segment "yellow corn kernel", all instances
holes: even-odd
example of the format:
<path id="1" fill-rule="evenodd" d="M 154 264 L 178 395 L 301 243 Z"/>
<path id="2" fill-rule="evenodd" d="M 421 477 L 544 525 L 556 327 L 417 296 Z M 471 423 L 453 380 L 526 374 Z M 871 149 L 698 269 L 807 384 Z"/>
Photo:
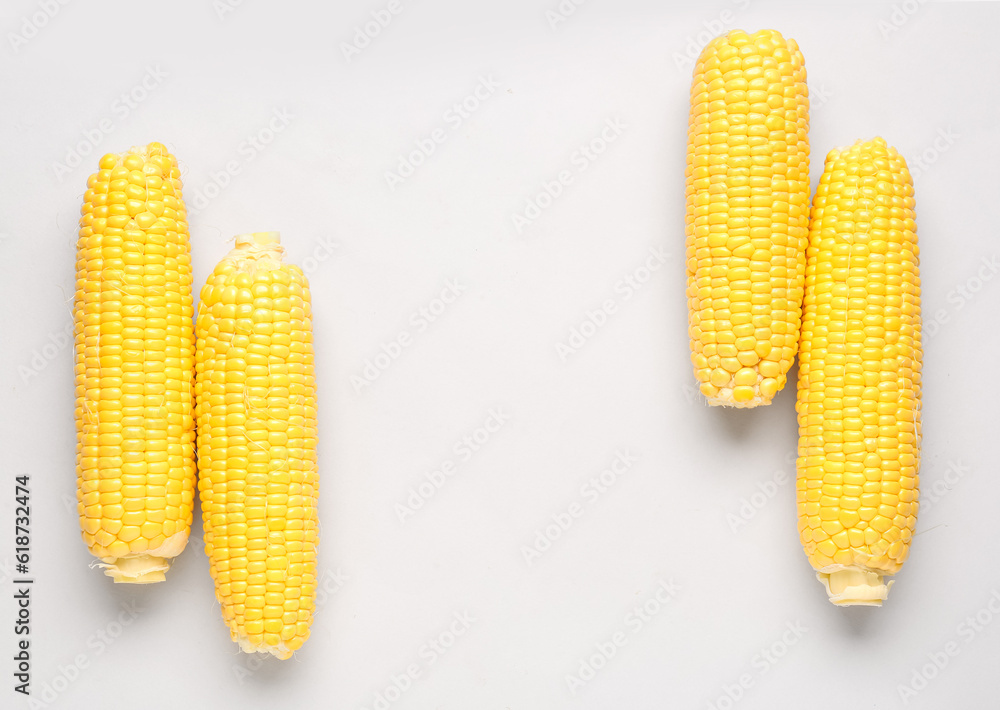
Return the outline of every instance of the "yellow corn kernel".
<path id="1" fill-rule="evenodd" d="M 315 602 L 318 473 L 316 459 L 317 427 L 310 295 L 307 280 L 299 267 L 283 263 L 278 233 L 264 232 L 237 236 L 235 248 L 218 264 L 202 290 L 196 326 L 196 413 L 198 433 L 199 489 L 203 515 L 205 548 L 222 613 L 232 637 L 244 652 L 269 653 L 285 660 L 307 640 Z"/>
<path id="2" fill-rule="evenodd" d="M 117 582 L 145 583 L 162 581 L 171 560 L 185 548 L 192 519 L 195 484 L 193 398 L 194 359 L 192 281 L 188 233 L 178 163 L 162 144 L 153 143 L 124 153 L 104 155 L 85 192 L 77 248 L 77 276 L 74 303 L 76 372 L 77 496 L 83 539 L 106 573 Z"/>
<path id="3" fill-rule="evenodd" d="M 769 404 L 784 384 L 797 349 L 808 237 L 809 187 L 808 100 L 804 61 L 795 40 L 786 40 L 775 30 L 762 30 L 752 35 L 735 30 L 710 42 L 697 61 L 692 82 L 686 172 L 686 251 L 691 353 L 701 391 L 711 405 L 747 407 Z"/>
<path id="4" fill-rule="evenodd" d="M 835 605 L 881 605 L 892 583 L 882 579 L 897 572 L 906 558 L 916 521 L 920 431 L 921 355 L 920 281 L 913 184 L 904 159 L 880 137 L 829 153 L 812 207 L 800 351 L 797 409 L 800 435 L 797 471 L 797 499 L 800 535 L 806 554 Z"/>

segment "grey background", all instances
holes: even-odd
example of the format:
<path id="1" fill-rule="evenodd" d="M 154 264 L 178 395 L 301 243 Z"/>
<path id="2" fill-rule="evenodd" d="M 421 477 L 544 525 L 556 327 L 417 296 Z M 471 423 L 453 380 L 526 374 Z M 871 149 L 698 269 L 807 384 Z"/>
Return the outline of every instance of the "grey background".
<path id="1" fill-rule="evenodd" d="M 390 708 L 904 708 L 901 691 L 935 654 L 948 660 L 906 708 L 996 707 L 1000 624 L 987 605 L 1000 588 L 996 463 L 1000 286 L 996 273 L 998 206 L 998 5 L 994 3 L 780 3 L 723 0 L 680 8 L 663 3 L 589 0 L 553 28 L 547 16 L 560 2 L 472 3 L 398 0 L 401 11 L 349 62 L 341 49 L 387 2 L 280 3 L 246 0 L 226 13 L 210 2 L 66 4 L 15 51 L 11 39 L 43 5 L 12 0 L 0 12 L 0 333 L 0 457 L 5 483 L 0 495 L 0 694 L 4 708 L 29 706 L 13 689 L 13 476 L 32 474 L 33 689 L 47 707 L 367 707 L 412 663 L 420 674 Z M 922 165 L 916 188 L 925 320 L 923 501 L 913 552 L 883 609 L 835 609 L 814 577 L 797 540 L 792 461 L 796 441 L 793 386 L 766 409 L 744 412 L 710 410 L 697 398 L 688 357 L 683 255 L 683 181 L 690 67 L 676 57 L 728 28 L 774 27 L 801 43 L 812 93 L 812 173 L 815 184 L 828 149 L 879 134 Z M 200 543 L 192 543 L 159 586 L 117 587 L 89 565 L 75 513 L 72 353 L 60 334 L 70 325 L 76 224 L 87 177 L 103 153 L 163 140 L 180 158 L 190 221 L 197 288 L 240 231 L 281 230 L 291 260 L 308 268 L 314 301 L 321 437 L 321 603 L 309 642 L 291 661 L 258 663 L 238 654 L 222 622 Z M 511 220 L 563 170 L 577 170 L 580 145 L 597 138 L 609 118 L 622 122 L 621 132 L 520 235 Z M 609 297 L 619 308 L 580 351 L 563 360 L 555 346 Z M 394 507 L 447 459 L 457 470 L 417 513 L 400 522 Z M 384 173 L 439 128 L 446 137 L 412 177 L 390 190 Z M 521 548 L 575 502 L 583 512 L 530 567 Z M 626 644 L 574 696 L 565 678 L 618 633 Z M 357 391 L 351 379 L 404 329 L 412 341 L 375 381 Z M 510 419 L 466 462 L 453 448 L 498 406 Z M 638 458 L 596 501 L 580 492 L 621 450 Z M 657 246 L 670 255 L 631 299 L 615 288 Z M 473 91 L 483 76 L 499 86 L 458 128 L 444 114 Z M 464 611 L 475 620 L 433 664 L 426 645 Z M 451 278 L 464 290 L 428 328 L 415 324 Z M 672 580 L 675 595 L 637 629 L 627 615 Z M 277 109 L 292 117 L 254 156 L 244 141 L 265 129 Z M 239 170 L 221 191 L 209 187 L 232 161 Z M 86 138 L 105 118 L 113 125 L 98 141 Z M 60 168 L 71 151 L 89 152 L 75 167 Z M 139 90 L 148 66 L 165 75 Z M 143 97 L 128 109 L 121 93 Z"/>

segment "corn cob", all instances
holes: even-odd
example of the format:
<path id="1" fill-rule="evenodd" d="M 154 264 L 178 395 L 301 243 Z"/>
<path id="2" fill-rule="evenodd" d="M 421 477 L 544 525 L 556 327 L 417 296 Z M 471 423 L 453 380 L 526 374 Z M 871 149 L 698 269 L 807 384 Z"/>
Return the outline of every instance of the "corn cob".
<path id="1" fill-rule="evenodd" d="M 146 583 L 162 581 L 171 560 L 185 548 L 192 518 L 195 479 L 193 411 L 193 345 L 191 273 L 187 226 L 177 163 L 162 144 L 152 143 L 120 155 L 110 153 L 101 159 L 98 172 L 89 177 L 80 221 L 76 287 L 74 301 L 78 506 L 84 540 L 106 574 L 118 582 Z"/>
<path id="2" fill-rule="evenodd" d="M 307 640 L 315 604 L 318 477 L 316 459 L 317 426 L 310 297 L 307 280 L 298 266 L 284 264 L 277 232 L 239 235 L 234 249 L 218 264 L 202 291 L 196 327 L 196 413 L 198 428 L 199 488 L 204 523 L 205 547 L 221 610 L 233 638 L 245 652 L 269 653 L 285 660 Z"/>
<path id="3" fill-rule="evenodd" d="M 834 604 L 881 605 L 890 587 L 882 579 L 897 572 L 908 555 L 917 512 L 920 429 L 921 358 L 920 282 L 912 181 L 904 159 L 880 137 L 829 153 L 813 205 L 806 279 L 797 404 L 800 437 L 797 471 L 797 497 L 800 537 L 809 559 Z"/>
<path id="4" fill-rule="evenodd" d="M 692 361 L 700 389 L 711 405 L 747 407 L 769 404 L 783 385 L 796 352 L 799 331 L 808 227 L 809 176 L 808 97 L 804 60 L 795 42 L 770 29 L 750 35 L 735 29 L 709 43 L 699 57 L 692 81 L 686 177 L 687 290 Z"/>

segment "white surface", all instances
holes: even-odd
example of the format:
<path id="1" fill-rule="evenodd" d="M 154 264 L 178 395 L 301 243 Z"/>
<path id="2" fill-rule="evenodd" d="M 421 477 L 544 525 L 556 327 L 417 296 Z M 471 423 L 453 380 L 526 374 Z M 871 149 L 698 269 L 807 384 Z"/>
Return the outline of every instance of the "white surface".
<path id="1" fill-rule="evenodd" d="M 4 4 L 0 116 L 0 251 L 2 359 L 0 560 L 12 556 L 13 475 L 33 474 L 33 687 L 62 689 L 51 706 L 73 708 L 364 708 L 412 663 L 421 674 L 390 708 L 826 708 L 903 708 L 899 687 L 951 641 L 959 651 L 907 707 L 995 707 L 1000 684 L 1000 620 L 971 633 L 958 627 L 1000 588 L 996 461 L 1000 287 L 995 273 L 967 302 L 957 292 L 998 250 L 998 4 L 925 4 L 885 38 L 878 23 L 893 20 L 892 4 L 714 3 L 682 11 L 651 2 L 588 2 L 553 30 L 544 13 L 560 3 L 401 2 L 402 12 L 349 64 L 339 46 L 386 3 L 244 3 L 221 19 L 209 2 L 68 4 L 15 54 L 8 38 L 38 6 L 18 0 Z M 780 29 L 803 47 L 812 91 L 813 179 L 829 148 L 881 133 L 911 161 L 932 147 L 940 129 L 955 136 L 916 184 L 925 317 L 941 312 L 948 320 L 925 339 L 923 487 L 941 499 L 922 512 L 910 559 L 883 609 L 834 609 L 810 569 L 797 539 L 793 484 L 788 481 L 735 533 L 726 521 L 777 470 L 792 476 L 796 429 L 791 386 L 767 409 L 748 412 L 710 410 L 695 397 L 688 356 L 683 260 L 683 177 L 689 74 L 673 57 L 720 17 L 731 27 Z M 290 662 L 247 663 L 223 627 L 202 549 L 193 544 L 175 563 L 164 585 L 117 588 L 89 564 L 75 512 L 72 352 L 45 344 L 70 324 L 76 222 L 85 182 L 101 154 L 152 140 L 166 141 L 182 160 L 187 205 L 230 160 L 240 174 L 190 221 L 197 287 L 239 232 L 280 228 L 291 259 L 302 264 L 330 239 L 334 254 L 311 264 L 320 391 L 322 582 L 333 588 L 337 569 L 347 581 L 321 605 L 309 643 Z M 617 117 L 622 134 L 519 236 L 510 218 L 563 169 L 576 170 L 574 151 Z M 0 603 L 3 708 L 28 706 L 12 689 L 14 590 L 5 574 Z M 608 297 L 620 308 L 578 354 L 562 362 L 555 345 Z M 460 466 L 424 507 L 401 524 L 393 507 L 447 458 Z M 584 514 L 529 568 L 520 547 L 576 501 Z M 383 173 L 438 128 L 446 139 L 404 184 L 390 191 Z M 350 379 L 404 328 L 413 341 L 373 384 L 356 393 Z M 619 631 L 628 641 L 595 678 L 571 695 L 565 677 Z M 59 181 L 53 166 L 106 116 L 115 124 L 96 151 Z M 579 489 L 623 450 L 640 456 L 606 493 L 591 501 Z M 467 462 L 452 448 L 499 406 L 509 421 Z M 671 257 L 628 302 L 615 286 L 660 245 Z M 500 86 L 456 131 L 443 114 L 491 75 Z M 638 630 L 625 616 L 667 579 L 680 585 L 675 597 Z M 465 610 L 476 619 L 450 651 L 431 664 L 425 644 Z M 423 332 L 412 318 L 453 278 L 465 291 Z M 266 126 L 275 108 L 293 114 L 286 128 L 251 161 L 242 141 Z M 141 80 L 148 64 L 168 74 L 128 116 L 115 99 Z M 796 623 L 808 629 L 773 666 L 757 654 Z M 716 702 L 745 673 L 752 684 L 735 704 Z M 79 653 L 88 666 L 69 682 L 60 679 Z M 121 630 L 114 619 L 132 603 L 142 610 Z M 968 471 L 945 489 L 946 470 L 955 463 Z M 36 353 L 50 361 L 24 381 Z"/>

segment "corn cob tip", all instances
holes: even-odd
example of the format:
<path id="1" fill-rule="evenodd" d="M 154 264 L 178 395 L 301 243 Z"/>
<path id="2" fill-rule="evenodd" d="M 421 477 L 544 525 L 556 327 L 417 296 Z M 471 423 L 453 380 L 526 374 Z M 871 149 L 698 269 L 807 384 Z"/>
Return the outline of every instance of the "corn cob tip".
<path id="1" fill-rule="evenodd" d="M 902 155 L 881 136 L 876 136 L 870 139 L 857 139 L 854 143 L 847 145 L 834 147 L 827 153 L 826 162 L 832 162 L 854 150 L 863 154 L 869 154 L 873 153 L 877 156 L 884 156 L 897 157 L 901 160 L 903 167 L 907 165 Z"/>
<path id="2" fill-rule="evenodd" d="M 889 589 L 892 585 L 892 580 L 885 584 L 882 573 L 856 566 L 845 566 L 834 571 L 817 573 L 817 577 L 826 589 L 831 603 L 838 606 L 880 606 L 887 597 Z"/>
<path id="3" fill-rule="evenodd" d="M 131 157 L 143 160 L 161 156 L 175 168 L 177 164 L 175 157 L 169 151 L 165 145 L 159 142 L 152 142 L 147 145 L 132 146 L 126 151 L 119 153 L 108 153 L 102 156 L 99 162 L 100 169 L 111 170 L 122 165 L 125 160 Z M 139 168 L 143 166 L 137 165 L 129 168 Z"/>
<path id="4" fill-rule="evenodd" d="M 280 244 L 280 232 L 274 231 L 259 232 L 236 235 L 235 240 L 235 244 L 237 248 L 251 246 L 268 246 Z"/>
<path id="5" fill-rule="evenodd" d="M 259 269 L 274 269 L 282 267 L 285 248 L 281 245 L 280 232 L 273 231 L 238 234 L 234 238 L 234 246 L 223 260 L 233 265 L 237 271 L 243 271 L 252 277 Z"/>
<path id="6" fill-rule="evenodd" d="M 702 50 L 702 56 L 708 56 L 718 50 L 720 46 L 729 45 L 738 48 L 750 45 L 768 55 L 773 55 L 776 50 L 788 49 L 792 51 L 798 50 L 798 46 L 795 40 L 790 37 L 786 38 L 779 30 L 768 28 L 762 28 L 753 32 L 738 28 L 734 28 L 713 38 Z"/>

